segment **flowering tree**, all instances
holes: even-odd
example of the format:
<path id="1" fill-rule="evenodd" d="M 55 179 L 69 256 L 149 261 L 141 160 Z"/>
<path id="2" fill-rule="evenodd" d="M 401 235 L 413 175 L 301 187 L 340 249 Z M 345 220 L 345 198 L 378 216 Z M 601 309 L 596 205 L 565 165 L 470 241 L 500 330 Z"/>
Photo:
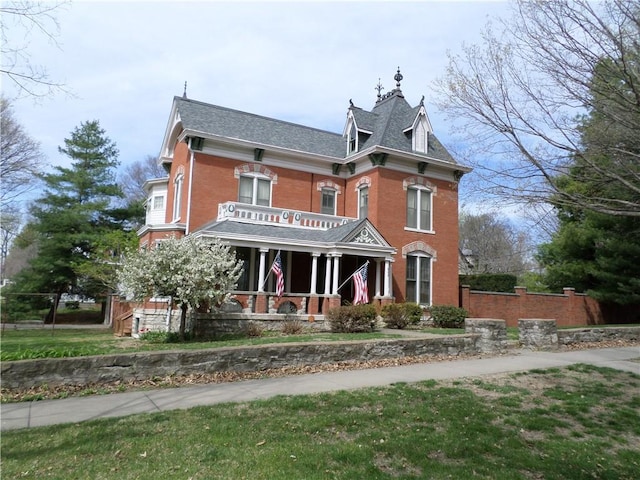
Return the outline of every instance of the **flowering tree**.
<path id="1" fill-rule="evenodd" d="M 152 249 L 144 249 L 127 253 L 118 272 L 118 280 L 123 292 L 132 295 L 137 301 L 153 296 L 167 296 L 181 309 L 181 316 L 179 333 L 182 340 L 185 335 L 186 315 L 189 308 L 198 308 L 204 301 L 216 305 L 222 304 L 236 284 L 241 273 L 242 261 L 237 260 L 229 245 L 223 243 L 217 238 L 212 240 L 190 237 L 181 238 L 169 237 Z"/>

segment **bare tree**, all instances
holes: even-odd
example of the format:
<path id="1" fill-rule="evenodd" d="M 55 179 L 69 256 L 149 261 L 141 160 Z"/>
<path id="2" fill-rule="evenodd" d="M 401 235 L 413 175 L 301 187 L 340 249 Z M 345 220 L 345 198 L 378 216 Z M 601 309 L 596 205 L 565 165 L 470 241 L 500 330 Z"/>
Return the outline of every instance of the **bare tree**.
<path id="1" fill-rule="evenodd" d="M 0 175 L 2 179 L 2 188 L 0 192 L 0 205 L 3 210 L 10 204 L 15 202 L 20 196 L 25 194 L 33 187 L 37 180 L 37 175 L 40 171 L 43 163 L 39 143 L 33 140 L 24 130 L 14 117 L 10 103 L 4 98 L 0 96 Z"/>
<path id="2" fill-rule="evenodd" d="M 505 273 L 520 275 L 529 269 L 532 255 L 530 242 L 526 233 L 516 228 L 506 219 L 494 213 L 473 214 L 462 212 L 459 221 L 460 232 L 459 237 L 459 248 L 466 261 L 463 269 L 465 274 L 478 273 Z"/>
<path id="3" fill-rule="evenodd" d="M 439 105 L 458 125 L 465 141 L 472 149 L 466 161 L 472 165 L 478 178 L 478 192 L 497 199 L 524 204 L 538 204 L 553 198 L 555 204 L 573 206 L 619 216 L 640 216 L 640 93 L 640 9 L 637 0 L 606 0 L 599 2 L 584 0 L 515 0 L 512 18 L 501 23 L 498 32 L 490 23 L 484 33 L 482 45 L 465 46 L 461 55 L 450 55 L 446 76 L 436 83 Z M 604 189 L 604 193 L 591 190 L 563 188 L 559 178 L 578 184 L 615 185 L 615 189 Z M 584 145 L 585 121 L 598 118 L 599 135 L 590 134 L 588 149 Z"/>
<path id="4" fill-rule="evenodd" d="M 46 68 L 40 65 L 34 65 L 31 61 L 31 56 L 28 48 L 31 35 L 35 33 L 43 35 L 52 43 L 57 45 L 56 38 L 60 30 L 56 15 L 60 8 L 70 2 L 64 1 L 52 1 L 34 2 L 22 0 L 23 1 L 3 1 L 0 5 L 0 19 L 1 43 L 0 50 L 1 62 L 0 73 L 16 87 L 20 95 L 35 97 L 47 96 L 57 90 L 64 90 L 64 85 L 51 79 Z M 9 32 L 20 31 L 20 34 L 15 34 L 10 37 Z"/>
<path id="5" fill-rule="evenodd" d="M 148 180 L 156 178 L 166 177 L 167 173 L 162 166 L 158 164 L 157 157 L 148 154 L 144 159 L 130 164 L 120 172 L 118 180 L 124 194 L 126 203 L 131 203 L 139 201 L 143 201 L 147 198 L 143 188 L 144 183 Z"/>

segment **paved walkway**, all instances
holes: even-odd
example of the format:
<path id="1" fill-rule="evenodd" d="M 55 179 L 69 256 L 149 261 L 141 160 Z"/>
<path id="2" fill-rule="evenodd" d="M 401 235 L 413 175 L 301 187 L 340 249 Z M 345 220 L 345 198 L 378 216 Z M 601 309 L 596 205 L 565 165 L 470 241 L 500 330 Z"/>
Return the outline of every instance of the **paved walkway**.
<path id="1" fill-rule="evenodd" d="M 523 350 L 516 350 L 506 355 L 476 359 L 468 359 L 372 369 L 317 373 L 313 374 L 177 388 L 51 400 L 4 404 L 0 405 L 1 430 L 25 428 L 66 423 L 75 423 L 95 419 L 156 412 L 229 402 L 242 402 L 282 395 L 308 394 L 388 385 L 399 382 L 415 382 L 433 379 L 446 379 L 487 375 L 523 371 L 539 368 L 561 367 L 579 363 L 584 363 L 613 368 L 640 374 L 640 347 L 625 347 L 561 352 L 534 352 Z"/>

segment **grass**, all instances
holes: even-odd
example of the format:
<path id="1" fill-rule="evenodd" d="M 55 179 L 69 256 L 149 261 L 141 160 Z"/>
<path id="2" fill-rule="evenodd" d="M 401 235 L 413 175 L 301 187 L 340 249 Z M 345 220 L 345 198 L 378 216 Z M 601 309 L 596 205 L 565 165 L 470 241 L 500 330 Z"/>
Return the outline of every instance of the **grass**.
<path id="1" fill-rule="evenodd" d="M 228 336 L 215 341 L 195 341 L 180 343 L 152 343 L 126 337 L 115 337 L 110 329 L 39 329 L 30 329 L 8 330 L 3 331 L 0 338 L 1 342 L 0 361 L 6 361 L 43 358 L 53 358 L 111 354 L 116 353 L 179 349 L 184 350 L 205 349 L 244 345 L 256 345 L 277 343 L 325 341 L 364 340 L 383 338 L 396 338 L 400 335 L 393 335 L 378 333 L 347 334 L 321 333 L 290 335 L 285 336 L 267 332 L 261 337 Z"/>
<path id="2" fill-rule="evenodd" d="M 277 397 L 266 401 L 223 405 L 65 425 L 3 432 L 1 440 L 3 478 L 104 479 L 356 479 L 428 478 L 433 479 L 635 479 L 640 468 L 640 375 L 582 365 L 575 367 L 446 382 L 428 382 L 306 396 Z"/>

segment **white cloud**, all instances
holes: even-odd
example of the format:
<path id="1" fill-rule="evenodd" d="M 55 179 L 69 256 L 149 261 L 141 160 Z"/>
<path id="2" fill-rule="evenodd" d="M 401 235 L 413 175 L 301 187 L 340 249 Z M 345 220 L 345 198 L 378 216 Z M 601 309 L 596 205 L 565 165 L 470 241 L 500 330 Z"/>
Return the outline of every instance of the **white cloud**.
<path id="1" fill-rule="evenodd" d="M 31 62 L 46 66 L 52 79 L 65 82 L 75 97 L 58 95 L 36 105 L 26 98 L 13 103 L 16 116 L 31 136 L 40 141 L 49 161 L 59 165 L 67 161 L 57 153 L 57 148 L 82 121 L 98 119 L 110 138 L 119 145 L 121 163 L 136 161 L 159 151 L 173 95 L 181 95 L 186 80 L 190 98 L 334 131 L 341 133 L 349 100 L 366 109 L 373 107 L 379 77 L 387 92 L 394 87 L 393 75 L 399 65 L 404 76 L 402 88 L 408 101 L 415 106 L 424 94 L 429 107 L 431 81 L 444 74 L 447 50 L 458 50 L 463 41 L 477 40 L 488 15 L 504 14 L 508 4 L 496 2 L 183 2 L 156 1 L 152 2 L 77 2 L 58 13 L 61 32 L 58 38 L 60 48 L 50 45 L 44 37 L 33 36 L 30 47 Z M 449 127 L 440 123 L 437 112 L 429 111 L 438 136 L 445 137 Z M 11 97 L 11 86 L 5 82 L 2 89 Z"/>

